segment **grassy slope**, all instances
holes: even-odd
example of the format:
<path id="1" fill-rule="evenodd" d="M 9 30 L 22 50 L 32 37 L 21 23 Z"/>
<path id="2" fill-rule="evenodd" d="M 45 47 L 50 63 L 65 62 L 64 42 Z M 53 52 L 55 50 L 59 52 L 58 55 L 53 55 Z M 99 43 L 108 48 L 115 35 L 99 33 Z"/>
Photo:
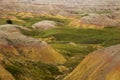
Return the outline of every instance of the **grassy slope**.
<path id="1" fill-rule="evenodd" d="M 35 80 L 49 80 L 47 79 L 51 80 L 55 80 L 55 76 L 58 75 L 62 74 L 63 73 L 59 72 L 58 68 L 54 65 L 50 64 L 46 64 L 41 62 L 25 61 L 20 61 L 12 59 L 8 61 L 10 62 L 9 63 L 5 63 L 4 61 L 4 66 L 6 70 L 12 74 L 16 80 L 30 80 L 28 79 L 32 80 L 30 79 Z"/>

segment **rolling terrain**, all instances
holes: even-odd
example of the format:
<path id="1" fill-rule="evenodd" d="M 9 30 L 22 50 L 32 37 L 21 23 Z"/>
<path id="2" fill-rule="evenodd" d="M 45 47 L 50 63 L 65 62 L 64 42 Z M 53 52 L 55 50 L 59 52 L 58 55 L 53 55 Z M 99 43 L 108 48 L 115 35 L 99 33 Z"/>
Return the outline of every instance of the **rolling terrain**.
<path id="1" fill-rule="evenodd" d="M 47 79 L 55 80 L 55 79 L 59 80 L 63 80 L 63 78 L 76 68 L 79 63 L 90 53 L 98 49 L 109 46 L 116 45 L 120 43 L 120 28 L 115 26 L 115 27 L 92 28 L 83 28 L 83 26 L 77 27 L 73 26 L 77 24 L 73 21 L 77 18 L 71 18 L 63 16 L 43 15 L 37 15 L 29 13 L 24 13 L 14 12 L 10 13 L 6 12 L 8 13 L 1 13 L 1 19 L 0 24 L 1 24 L 0 28 L 1 34 L 1 44 L 2 49 L 1 50 L 1 65 L 5 72 L 5 74 L 8 74 L 11 78 L 18 79 L 28 80 L 28 79 L 32 80 L 36 79 L 41 80 L 49 80 Z M 55 24 L 53 28 L 48 29 L 36 28 L 32 28 L 33 25 L 39 22 L 41 23 L 44 22 L 49 21 Z M 18 24 L 16 25 L 4 25 L 8 19 L 8 18 L 12 20 L 14 24 Z M 48 23 L 47 25 L 45 22 L 44 27 L 48 27 Z M 25 64 L 30 64 L 26 66 Z M 31 70 L 33 70 L 32 72 L 31 74 Z M 20 25 L 22 26 L 17 26 Z M 3 46 L 4 43 L 4 48 Z M 6 47 L 7 44 L 7 49 Z M 20 67 L 23 66 L 22 68 Z M 26 74 L 23 73 L 25 72 Z"/>
<path id="2" fill-rule="evenodd" d="M 119 69 L 119 65 L 120 41 L 120 5 L 119 7 L 120 1 L 118 0 L 61 0 L 0 0 L 0 80 L 119 80 L 120 78 Z M 11 25 L 8 21 L 12 21 Z"/>

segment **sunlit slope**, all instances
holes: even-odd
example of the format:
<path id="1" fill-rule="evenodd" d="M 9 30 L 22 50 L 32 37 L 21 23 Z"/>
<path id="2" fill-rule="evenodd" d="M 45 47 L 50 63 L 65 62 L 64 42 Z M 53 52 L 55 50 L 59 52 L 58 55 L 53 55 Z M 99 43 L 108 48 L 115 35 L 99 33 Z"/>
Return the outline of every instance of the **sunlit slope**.
<path id="1" fill-rule="evenodd" d="M 120 78 L 120 72 L 119 74 L 120 68 L 120 45 L 115 45 L 117 46 L 113 46 L 106 48 L 98 50 L 88 55 L 75 69 L 75 70 L 66 77 L 65 76 L 64 80 L 119 80 Z"/>

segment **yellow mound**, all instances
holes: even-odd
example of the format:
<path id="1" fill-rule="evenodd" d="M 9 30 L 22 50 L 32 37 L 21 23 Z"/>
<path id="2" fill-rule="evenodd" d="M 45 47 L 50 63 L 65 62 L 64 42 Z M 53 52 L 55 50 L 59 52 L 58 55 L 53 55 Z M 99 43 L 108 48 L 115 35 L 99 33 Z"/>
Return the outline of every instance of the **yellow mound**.
<path id="1" fill-rule="evenodd" d="M 88 55 L 75 69 L 75 70 L 66 77 L 65 76 L 64 80 L 120 80 L 120 45 L 115 45 L 117 46 L 113 46 L 106 48 L 101 49 L 94 52 Z"/>
<path id="2" fill-rule="evenodd" d="M 32 13 L 28 13 L 22 12 L 20 13 L 18 13 L 17 16 L 20 16 L 22 18 L 33 18 L 34 17 Z"/>
<path id="3" fill-rule="evenodd" d="M 72 19 L 72 20 L 69 24 L 69 26 L 73 26 L 75 28 L 83 28 L 88 29 L 86 28 L 97 29 L 101 29 L 105 27 L 103 26 L 101 26 L 92 24 L 88 24 L 82 23 L 80 19 Z"/>

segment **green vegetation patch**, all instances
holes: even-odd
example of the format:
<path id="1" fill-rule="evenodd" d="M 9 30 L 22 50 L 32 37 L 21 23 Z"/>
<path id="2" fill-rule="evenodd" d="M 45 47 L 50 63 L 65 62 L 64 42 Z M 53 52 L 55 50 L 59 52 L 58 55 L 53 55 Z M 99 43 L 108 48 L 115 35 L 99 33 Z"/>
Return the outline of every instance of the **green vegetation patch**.
<path id="1" fill-rule="evenodd" d="M 33 80 L 49 80 L 47 79 L 51 80 L 55 80 L 55 76 L 60 75 L 63 73 L 59 72 L 59 70 L 56 66 L 51 64 L 47 64 L 40 62 L 26 61 L 16 61 L 12 60 L 11 63 L 13 64 L 5 64 L 5 69 L 13 75 L 16 80 L 25 80 L 25 78 L 28 78 L 29 80 L 29 78 Z"/>
<path id="2" fill-rule="evenodd" d="M 21 30 L 24 35 L 25 33 L 25 35 L 34 37 L 39 38 L 46 38 L 52 36 L 55 38 L 55 41 L 52 42 L 58 41 L 56 42 L 73 42 L 77 44 L 104 44 L 102 45 L 107 46 L 114 45 L 120 43 L 120 28 L 112 28 L 96 29 L 83 29 L 69 28 L 65 27 L 67 28 L 57 28 L 50 30 L 42 31 L 44 30 L 39 30 L 27 31 Z"/>

